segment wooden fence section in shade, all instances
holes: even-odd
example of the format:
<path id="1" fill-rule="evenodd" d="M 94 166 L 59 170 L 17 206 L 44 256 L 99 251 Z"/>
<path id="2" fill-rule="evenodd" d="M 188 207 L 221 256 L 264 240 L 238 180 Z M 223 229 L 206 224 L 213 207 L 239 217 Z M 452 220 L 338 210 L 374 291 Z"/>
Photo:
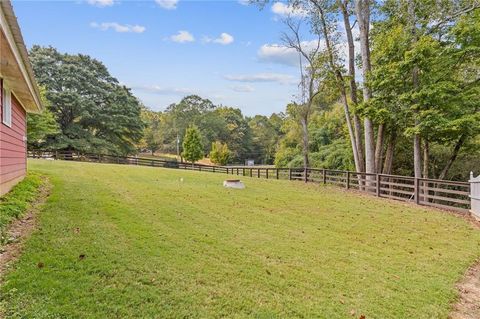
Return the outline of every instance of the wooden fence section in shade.
<path id="1" fill-rule="evenodd" d="M 28 153 L 29 157 L 89 162 L 109 163 L 148 166 L 200 171 L 258 178 L 290 180 L 334 185 L 367 193 L 375 196 L 411 202 L 422 205 L 468 213 L 470 209 L 470 184 L 466 182 L 461 182 L 382 174 L 363 173 L 347 171 L 311 168 L 278 168 L 239 166 L 219 166 L 185 163 L 157 159 L 91 154 L 83 154 L 71 152 L 53 152 L 35 151 Z"/>

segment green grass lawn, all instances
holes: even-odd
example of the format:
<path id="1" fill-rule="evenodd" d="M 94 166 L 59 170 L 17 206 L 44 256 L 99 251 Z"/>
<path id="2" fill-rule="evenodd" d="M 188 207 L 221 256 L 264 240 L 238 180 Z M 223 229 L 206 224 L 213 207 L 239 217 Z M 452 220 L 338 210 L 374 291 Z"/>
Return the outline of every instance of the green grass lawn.
<path id="1" fill-rule="evenodd" d="M 269 180 L 242 177 L 246 185 L 246 190 L 231 190 L 221 187 L 228 175 L 144 167 L 31 160 L 29 170 L 49 176 L 54 189 L 39 218 L 39 228 L 28 241 L 23 255 L 5 279 L 0 291 L 6 318 L 353 318 L 364 315 L 368 318 L 446 318 L 456 297 L 455 284 L 480 254 L 480 232 L 462 219 L 447 213 L 357 194 L 334 188 L 297 182 Z"/>

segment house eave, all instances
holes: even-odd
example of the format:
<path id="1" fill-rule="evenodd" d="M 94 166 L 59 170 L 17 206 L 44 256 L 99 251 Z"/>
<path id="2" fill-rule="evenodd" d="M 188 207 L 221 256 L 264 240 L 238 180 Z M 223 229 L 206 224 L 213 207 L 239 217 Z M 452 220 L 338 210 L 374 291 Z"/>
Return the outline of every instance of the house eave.
<path id="1" fill-rule="evenodd" d="M 38 87 L 29 58 L 27 50 L 10 0 L 0 0 L 0 26 L 11 50 L 26 87 L 22 95 L 19 99 L 19 101 L 23 108 L 28 112 L 32 112 L 37 113 L 41 112 L 44 108 L 42 104 Z M 9 61 L 6 60 L 7 66 L 2 65 L 2 68 L 7 68 Z"/>

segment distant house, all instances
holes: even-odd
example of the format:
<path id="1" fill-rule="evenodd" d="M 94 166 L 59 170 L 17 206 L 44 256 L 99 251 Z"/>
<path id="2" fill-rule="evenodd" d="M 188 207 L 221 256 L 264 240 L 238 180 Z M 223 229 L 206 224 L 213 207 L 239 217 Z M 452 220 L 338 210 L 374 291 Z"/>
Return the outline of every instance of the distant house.
<path id="1" fill-rule="evenodd" d="M 10 1 L 0 0 L 0 7 L 0 121 L 0 196 L 6 193 L 17 183 L 23 179 L 26 173 L 26 112 L 41 112 L 42 108 L 39 91 L 33 73 L 21 32 Z"/>

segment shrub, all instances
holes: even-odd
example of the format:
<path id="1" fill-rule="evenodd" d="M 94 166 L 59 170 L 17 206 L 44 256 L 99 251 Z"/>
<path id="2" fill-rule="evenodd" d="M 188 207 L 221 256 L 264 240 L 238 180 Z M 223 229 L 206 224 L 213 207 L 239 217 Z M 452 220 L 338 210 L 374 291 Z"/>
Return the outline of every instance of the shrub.
<path id="1" fill-rule="evenodd" d="M 220 165 L 225 165 L 229 162 L 231 152 L 230 151 L 226 143 L 224 144 L 218 141 L 212 143 L 212 148 L 210 154 L 210 160 L 214 163 Z"/>

